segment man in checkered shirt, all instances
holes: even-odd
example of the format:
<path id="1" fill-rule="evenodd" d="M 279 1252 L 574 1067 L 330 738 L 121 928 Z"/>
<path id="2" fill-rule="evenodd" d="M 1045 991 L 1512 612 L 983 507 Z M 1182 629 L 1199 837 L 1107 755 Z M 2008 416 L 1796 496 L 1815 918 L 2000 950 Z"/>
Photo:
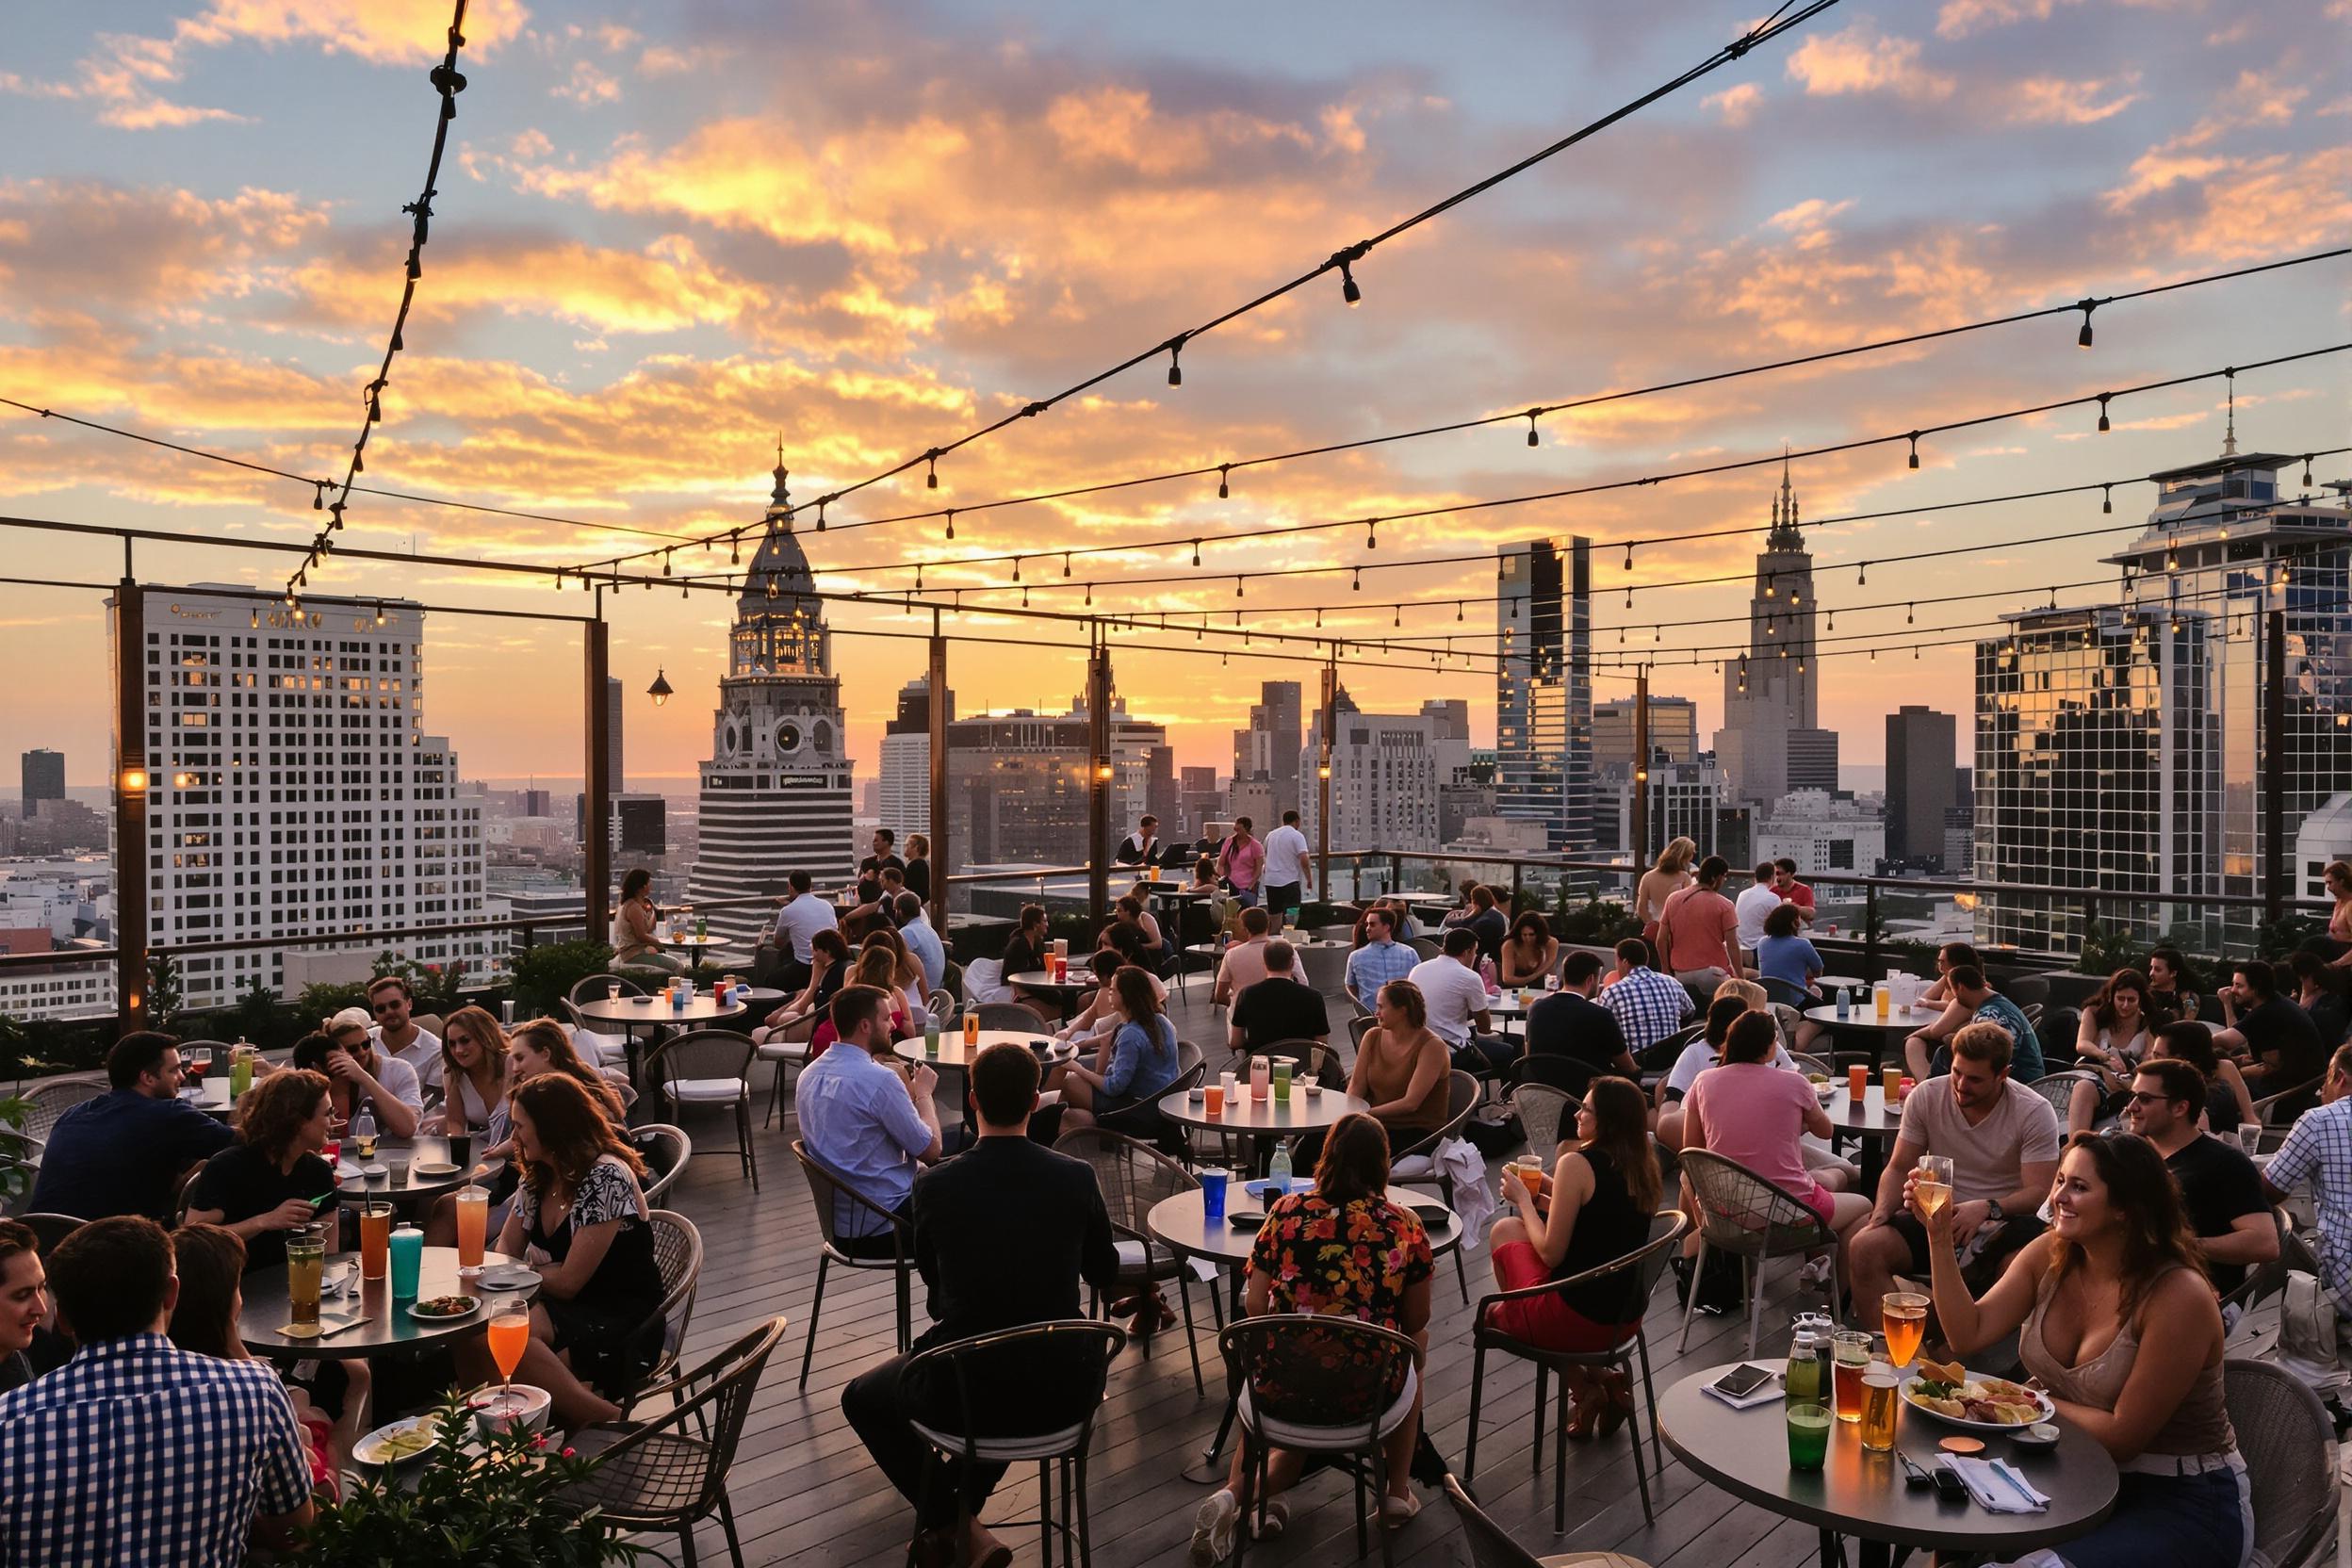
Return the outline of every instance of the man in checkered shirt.
<path id="1" fill-rule="evenodd" d="M 170 1236 L 150 1219 L 123 1216 L 91 1222 L 70 1234 L 47 1260 L 48 1280 L 61 1315 L 75 1332 L 80 1348 L 67 1365 L 0 1398 L 0 1568 L 237 1568 L 249 1544 L 285 1544 L 311 1517 L 311 1474 L 305 1440 L 282 1384 L 265 1362 L 222 1360 L 181 1350 L 165 1336 L 178 1287 Z"/>
<path id="2" fill-rule="evenodd" d="M 2352 1317 L 2352 1044 L 2335 1050 L 2321 1086 L 2321 1104 L 2301 1116 L 2263 1172 L 2264 1195 L 2277 1203 L 2306 1180 L 2311 1184 L 2318 1233 L 2315 1250 L 2324 1282 L 2335 1296 L 2339 1315 Z"/>
<path id="3" fill-rule="evenodd" d="M 1676 1033 L 1695 1010 L 1689 989 L 1679 981 L 1649 968 L 1649 946 L 1639 938 L 1630 938 L 1617 944 L 1618 974 L 1599 992 L 1598 1003 L 1617 1020 L 1627 1052 L 1637 1056 L 1645 1049 Z"/>

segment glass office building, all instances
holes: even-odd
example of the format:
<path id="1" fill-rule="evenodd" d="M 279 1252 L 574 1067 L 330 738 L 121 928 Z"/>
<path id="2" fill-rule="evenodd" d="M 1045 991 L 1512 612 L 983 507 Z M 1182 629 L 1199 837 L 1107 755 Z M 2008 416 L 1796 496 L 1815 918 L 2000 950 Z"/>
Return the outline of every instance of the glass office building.
<path id="1" fill-rule="evenodd" d="M 1563 548 L 1545 540 L 1511 547 L 1502 556 L 1498 577 L 1497 627 L 1501 654 L 1497 676 L 1496 813 L 1504 818 L 1543 823 L 1548 846 L 1556 853 L 1587 854 L 1594 845 L 1591 662 L 1590 541 L 1576 535 Z"/>

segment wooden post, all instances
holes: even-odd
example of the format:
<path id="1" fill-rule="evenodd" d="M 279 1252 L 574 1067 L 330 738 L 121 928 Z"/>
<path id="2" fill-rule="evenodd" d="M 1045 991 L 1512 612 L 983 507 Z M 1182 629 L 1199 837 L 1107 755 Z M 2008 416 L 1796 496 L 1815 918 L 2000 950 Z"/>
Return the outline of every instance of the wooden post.
<path id="1" fill-rule="evenodd" d="M 1088 782 L 1089 820 L 1087 861 L 1089 910 L 1098 922 L 1108 915 L 1109 862 L 1113 842 L 1110 837 L 1109 807 L 1111 768 L 1109 710 L 1111 688 L 1111 671 L 1106 640 L 1098 622 L 1094 627 L 1088 666 Z"/>
<path id="2" fill-rule="evenodd" d="M 941 629 L 941 612 L 934 608 L 928 651 L 929 819 L 932 877 L 931 923 L 946 942 L 950 911 L 947 877 L 951 869 L 948 785 L 948 643 Z"/>
<path id="3" fill-rule="evenodd" d="M 597 589 L 597 616 L 583 626 L 585 708 L 584 794 L 582 896 L 587 940 L 603 940 L 610 932 L 612 876 L 611 849 L 612 787 L 609 766 L 610 726 L 607 693 L 609 667 L 608 626 L 601 614 L 602 588 Z"/>
<path id="4" fill-rule="evenodd" d="M 2285 915 L 2290 890 L 2300 881 L 2287 865 L 2284 832 L 2285 800 L 2285 769 L 2287 764 L 2285 630 L 2283 611 L 2272 610 L 2264 615 L 2264 687 L 2261 742 L 2258 751 L 2262 794 L 2262 882 L 2265 923 L 2276 925 Z"/>
<path id="5" fill-rule="evenodd" d="M 1634 704 L 1634 753 L 1632 810 L 1630 820 L 1629 859 L 1634 879 L 1637 883 L 1649 854 L 1649 797 L 1648 781 L 1651 760 L 1648 683 L 1648 667 L 1645 663 L 1637 667 Z"/>
<path id="6" fill-rule="evenodd" d="M 1318 877 L 1325 902 L 1337 902 L 1331 878 L 1331 779 L 1334 713 L 1337 687 L 1336 662 L 1337 644 L 1333 644 L 1321 675 L 1321 720 L 1318 726 L 1316 778 L 1318 795 L 1317 834 Z"/>
<path id="7" fill-rule="evenodd" d="M 117 588 L 115 613 L 114 836 L 117 872 L 115 936 L 118 1009 L 124 1033 L 145 1028 L 152 852 L 148 831 L 149 774 L 145 734 L 146 640 L 142 591 L 126 570 Z"/>

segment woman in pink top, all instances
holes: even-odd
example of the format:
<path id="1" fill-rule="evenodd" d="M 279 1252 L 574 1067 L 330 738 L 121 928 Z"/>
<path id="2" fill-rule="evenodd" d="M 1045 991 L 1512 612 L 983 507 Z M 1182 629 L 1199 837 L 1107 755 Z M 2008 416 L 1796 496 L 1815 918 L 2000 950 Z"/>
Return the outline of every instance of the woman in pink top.
<path id="1" fill-rule="evenodd" d="M 1235 820 L 1232 834 L 1224 842 L 1218 858 L 1218 869 L 1227 880 L 1236 901 L 1244 907 L 1255 906 L 1259 901 L 1259 886 L 1265 859 L 1264 843 L 1252 837 L 1250 818 L 1241 817 Z"/>
<path id="2" fill-rule="evenodd" d="M 1723 1064 L 1699 1073 L 1685 1102 L 1685 1149 L 1705 1149 L 1739 1163 L 1805 1204 L 1841 1237 L 1870 1214 L 1871 1200 L 1858 1193 L 1834 1191 L 1821 1184 L 1807 1168 L 1800 1139 L 1805 1132 L 1827 1139 L 1835 1129 L 1805 1075 L 1771 1066 L 1779 1029 L 1770 1013 L 1748 1012 L 1733 1023 L 1724 1042 Z"/>

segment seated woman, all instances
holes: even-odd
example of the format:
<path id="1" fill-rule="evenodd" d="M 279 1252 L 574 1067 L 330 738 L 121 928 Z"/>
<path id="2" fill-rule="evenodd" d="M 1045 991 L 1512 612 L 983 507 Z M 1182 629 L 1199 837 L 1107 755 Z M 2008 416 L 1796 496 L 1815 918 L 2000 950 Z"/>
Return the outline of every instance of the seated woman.
<path id="1" fill-rule="evenodd" d="M 188 1197 L 187 1222 L 227 1226 L 245 1247 L 247 1269 L 282 1266 L 286 1262 L 285 1233 L 321 1219 L 320 1199 L 331 1199 L 336 1187 L 335 1170 L 318 1152 L 329 1137 L 333 1105 L 330 1080 L 322 1073 L 305 1070 L 282 1070 L 255 1084 L 241 1102 L 237 1142 L 214 1154 L 199 1173 Z M 331 1223 L 335 1213 L 328 1205 L 324 1217 Z"/>
<path id="2" fill-rule="evenodd" d="M 2050 1195 L 2050 1229 L 2018 1251 L 1983 1299 L 1970 1297 L 1954 1254 L 1952 1204 L 1921 1205 L 1915 1181 L 1906 1183 L 1907 1197 L 1928 1232 L 1935 1314 L 1954 1359 L 1965 1359 L 2016 1331 L 2021 1365 L 2055 1400 L 2059 1418 L 2100 1442 L 2122 1471 L 2115 1510 L 2099 1527 L 2027 1560 L 2082 1568 L 2242 1568 L 2251 1549 L 2249 1482 L 2224 1404 L 2223 1323 L 2170 1168 L 2151 1145 L 2133 1135 L 2074 1135 L 2066 1145 Z"/>
<path id="3" fill-rule="evenodd" d="M 2151 949 L 2145 970 L 2148 979 L 2148 1002 L 2150 1012 L 2180 1020 L 2195 1020 L 2199 1013 L 2198 979 L 2190 968 L 2185 956 L 2176 947 L 2161 946 Z"/>
<path id="4" fill-rule="evenodd" d="M 2251 1091 L 2235 1062 L 2220 1055 L 2213 1044 L 2210 1026 L 2189 1019 L 2162 1024 L 2145 1052 L 2145 1058 L 2175 1057 L 2197 1068 L 2208 1085 L 2201 1123 L 2208 1132 L 2229 1135 L 2246 1122 L 2258 1120 Z M 2078 1083 L 2069 1101 L 2068 1133 L 2091 1131 L 2099 1119 L 2105 1097 L 2097 1086 Z"/>
<path id="5" fill-rule="evenodd" d="M 798 994 L 772 1012 L 762 1024 L 751 1032 L 754 1044 L 761 1044 L 811 1014 L 822 1016 L 847 977 L 851 962 L 848 944 L 838 930 L 819 930 L 812 935 L 808 980 Z"/>
<path id="6" fill-rule="evenodd" d="M 1853 1176 L 1840 1166 L 1818 1170 L 1807 1160 L 1804 1134 L 1826 1140 L 1837 1131 L 1805 1075 L 1769 1065 L 1779 1037 L 1770 1015 L 1747 1011 L 1732 1021 L 1725 1037 L 1722 1064 L 1698 1073 L 1685 1102 L 1682 1149 L 1705 1149 L 1742 1165 L 1809 1209 L 1843 1241 L 1871 1213 L 1873 1200 L 1858 1192 L 1843 1190 Z M 1827 1260 L 1815 1264 L 1811 1278 L 1826 1280 Z M 1698 1241 L 1694 1233 L 1686 1250 L 1695 1255 Z M 1686 1212 L 1697 1212 L 1692 1200 Z"/>
<path id="7" fill-rule="evenodd" d="M 1764 935 L 1756 951 L 1760 981 L 1770 1002 L 1803 1010 L 1820 1003 L 1816 982 L 1826 967 L 1811 941 L 1801 934 L 1802 916 L 1794 904 L 1776 905 L 1764 921 Z M 1811 1020 L 1802 1020 L 1797 1026 L 1794 1042 L 1798 1050 L 1808 1050 L 1814 1040 L 1826 1031 Z"/>
<path id="8" fill-rule="evenodd" d="M 230 1362 L 251 1359 L 237 1329 L 242 1310 L 241 1277 L 247 1268 L 247 1246 L 233 1231 L 215 1225 L 191 1222 L 172 1233 L 178 1289 L 168 1325 L 169 1337 L 180 1349 Z M 371 1371 L 364 1357 L 334 1363 L 340 1374 L 341 1404 L 339 1415 L 318 1407 L 302 1383 L 287 1380 L 285 1392 L 306 1436 L 314 1491 L 330 1501 L 339 1497 L 341 1475 L 351 1466 L 352 1446 L 368 1428 Z"/>
<path id="9" fill-rule="evenodd" d="M 1191 879 L 1179 890 L 1183 895 L 1216 895 L 1220 891 L 1214 857 L 1202 856 L 1196 862 Z"/>
<path id="10" fill-rule="evenodd" d="M 1975 949 L 1969 943 L 1954 941 L 1944 944 L 1938 949 L 1935 960 L 1936 978 L 1921 991 L 1916 1001 L 1919 1007 L 1947 1004 L 1952 1000 L 1949 976 L 1953 969 L 1963 967 L 1984 968 L 1983 961 Z"/>
<path id="11" fill-rule="evenodd" d="M 650 890 L 651 874 L 642 866 L 626 874 L 610 937 L 615 969 L 626 967 L 657 970 L 671 973 L 684 972 L 689 964 L 662 949 L 657 933 L 658 914 Z"/>
<path id="12" fill-rule="evenodd" d="M 1516 1166 L 1504 1167 L 1502 1195 L 1513 1214 L 1497 1221 L 1490 1234 L 1493 1271 L 1500 1289 L 1512 1292 L 1588 1272 L 1643 1246 L 1660 1197 L 1662 1178 L 1649 1140 L 1645 1097 L 1637 1085 L 1613 1075 L 1593 1079 L 1577 1107 L 1572 1139 L 1560 1148 L 1544 1200 L 1530 1193 Z M 1497 1304 L 1489 1325 L 1527 1344 L 1565 1352 L 1596 1352 L 1621 1346 L 1638 1331 L 1643 1303 L 1633 1299 L 1630 1275 Z M 1633 1410 L 1630 1384 L 1621 1373 L 1562 1369 L 1576 1402 L 1568 1434 L 1579 1441 L 1610 1434 Z"/>
<path id="13" fill-rule="evenodd" d="M 509 1088 L 546 1073 L 560 1073 L 578 1081 L 617 1129 L 626 1125 L 627 1107 L 634 1093 L 581 1059 L 564 1026 L 551 1019 L 540 1018 L 520 1025 L 510 1037 Z"/>
<path id="14" fill-rule="evenodd" d="M 2331 1053 L 2352 1031 L 2352 1002 L 2347 1002 L 2346 978 L 2352 972 L 2340 964 L 2328 963 L 2312 951 L 2299 951 L 2289 956 L 2285 965 L 2295 985 L 2295 1000 L 2304 1008 L 2318 1032 L 2324 1048 Z"/>
<path id="15" fill-rule="evenodd" d="M 1385 983 L 1376 995 L 1376 1025 L 1364 1034 L 1349 1078 L 1348 1093 L 1369 1102 L 1369 1114 L 1385 1129 L 1392 1147 L 1408 1148 L 1446 1124 L 1449 1111 L 1450 1052 L 1442 1037 L 1427 1027 L 1427 999 L 1413 981 L 1400 980 Z M 1310 1139 L 1301 1139 L 1301 1150 L 1310 1147 Z"/>
<path id="16" fill-rule="evenodd" d="M 923 988 L 924 973 L 920 963 L 894 926 L 885 924 L 868 933 L 859 944 L 859 954 L 878 948 L 890 951 L 892 958 L 892 990 L 894 1005 L 904 1011 L 912 1033 L 923 1033 L 928 1017 Z"/>
<path id="17" fill-rule="evenodd" d="M 905 996 L 896 981 L 897 966 L 895 956 L 885 947 L 860 949 L 847 984 L 865 986 L 880 991 L 890 1000 L 891 1035 L 894 1041 L 912 1037 L 916 1032 L 906 1012 Z M 808 1056 L 811 1061 L 837 1039 L 829 1008 L 810 1035 Z"/>
<path id="18" fill-rule="evenodd" d="M 468 1005 L 451 1012 L 443 1030 L 441 1052 L 445 1098 L 437 1129 L 446 1135 L 480 1135 L 488 1146 L 502 1142 L 506 1135 L 505 1103 L 509 1070 L 507 1037 L 498 1022 L 483 1008 Z"/>
<path id="19" fill-rule="evenodd" d="M 2116 972 L 2082 1008 L 2075 1049 L 2078 1065 L 2098 1074 L 2099 1091 L 2090 1093 L 2088 1086 L 2078 1086 L 2074 1095 L 2090 1099 L 2092 1119 L 2109 1119 L 2118 1115 L 2129 1097 L 2131 1077 L 2149 1048 L 2153 1030 L 2164 1021 L 2150 1014 L 2148 980 L 2139 971 L 2127 968 Z M 2069 1123 L 2074 1119 L 2074 1104 L 2069 1102 Z"/>
<path id="20" fill-rule="evenodd" d="M 1401 1527 L 1420 1511 L 1408 1474 L 1419 1433 L 1422 1394 L 1418 1368 L 1425 1357 L 1434 1261 L 1427 1234 L 1416 1217 L 1385 1197 L 1390 1163 L 1389 1139 L 1378 1120 L 1360 1113 L 1343 1117 L 1329 1131 L 1311 1188 L 1293 1191 L 1271 1203 L 1248 1265 L 1244 1301 L 1246 1315 L 1305 1314 L 1353 1317 L 1404 1334 L 1417 1343 L 1413 1362 L 1387 1390 L 1392 1405 L 1409 1398 L 1412 1410 L 1382 1442 L 1385 1474 L 1381 1513 L 1389 1527 Z M 1235 1529 L 1251 1508 L 1253 1477 L 1246 1468 L 1237 1444 L 1225 1486 L 1203 1502 L 1196 1514 L 1190 1560 L 1195 1564 L 1217 1563 L 1231 1555 Z M 1286 1526 L 1288 1507 L 1277 1498 L 1301 1473 L 1301 1456 L 1277 1447 L 1267 1459 L 1266 1536 L 1277 1534 Z"/>
<path id="21" fill-rule="evenodd" d="M 496 1250 L 524 1259 L 543 1279 L 531 1311 L 531 1336 L 515 1377 L 549 1391 L 556 1423 L 570 1428 L 618 1418 L 620 1408 L 589 1386 L 595 1380 L 615 1385 L 653 1358 L 659 1334 L 639 1337 L 663 1295 L 642 1189 L 644 1164 L 577 1079 L 547 1072 L 515 1086 L 509 1104 L 521 1186 L 498 1238 Z M 482 1338 L 473 1335 L 457 1348 L 462 1373 L 483 1382 L 497 1374 Z"/>
<path id="22" fill-rule="evenodd" d="M 36 1374 L 28 1352 L 49 1314 L 45 1276 L 36 1235 L 29 1228 L 14 1220 L 0 1219 L 0 1396 L 30 1381 Z"/>
<path id="23" fill-rule="evenodd" d="M 1146 952 L 1155 956 L 1164 953 L 1165 945 L 1161 926 L 1150 906 L 1146 894 L 1146 884 L 1138 883 L 1134 890 L 1119 899 L 1114 907 L 1114 918 L 1122 923 L 1135 925 L 1139 934 Z"/>
<path id="24" fill-rule="evenodd" d="M 1559 959 L 1560 947 L 1542 913 L 1531 910 L 1520 914 L 1512 924 L 1510 934 L 1501 946 L 1498 967 L 1502 988 L 1542 988 Z"/>
<path id="25" fill-rule="evenodd" d="M 1117 969 L 1110 985 L 1120 1020 L 1113 1035 L 1099 1047 L 1093 1067 L 1073 1060 L 1061 1074 L 1065 1130 L 1092 1125 L 1100 1117 L 1150 1104 L 1179 1076 L 1177 1032 L 1153 988 L 1154 976 L 1133 965 Z"/>

